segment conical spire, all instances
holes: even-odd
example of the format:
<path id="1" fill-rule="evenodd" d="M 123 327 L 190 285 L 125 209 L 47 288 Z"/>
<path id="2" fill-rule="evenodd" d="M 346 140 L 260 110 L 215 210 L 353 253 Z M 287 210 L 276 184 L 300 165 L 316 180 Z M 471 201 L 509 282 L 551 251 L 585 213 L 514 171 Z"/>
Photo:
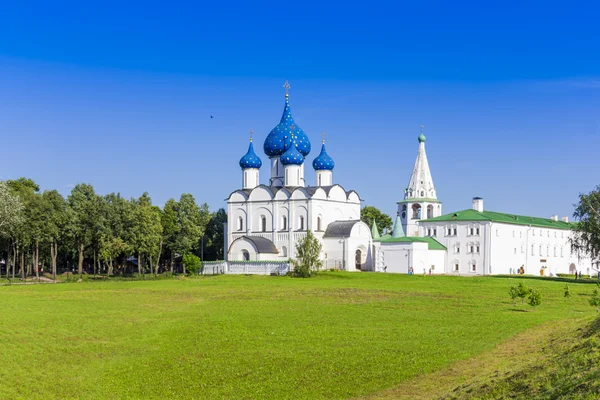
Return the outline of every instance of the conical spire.
<path id="1" fill-rule="evenodd" d="M 380 239 L 380 234 L 378 230 L 377 226 L 374 219 L 373 221 L 371 230 L 372 238 L 373 239 Z"/>
<path id="2" fill-rule="evenodd" d="M 394 238 L 398 238 L 403 237 L 406 235 L 405 234 L 402 227 L 402 223 L 399 215 L 398 214 L 393 228 L 393 229 L 391 237 Z"/>
<path id="3" fill-rule="evenodd" d="M 418 138 L 419 144 L 419 148 L 417 158 L 415 162 L 412 174 L 408 186 L 405 191 L 404 199 L 437 199 L 436 193 L 428 163 L 425 148 L 425 137 L 423 133 L 423 126 L 421 126 L 421 133 Z"/>

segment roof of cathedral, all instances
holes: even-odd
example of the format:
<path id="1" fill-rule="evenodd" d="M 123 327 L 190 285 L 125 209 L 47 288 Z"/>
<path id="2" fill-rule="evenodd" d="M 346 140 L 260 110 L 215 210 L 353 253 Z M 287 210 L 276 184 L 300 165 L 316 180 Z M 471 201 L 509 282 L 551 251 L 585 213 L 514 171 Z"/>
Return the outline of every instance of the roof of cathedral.
<path id="1" fill-rule="evenodd" d="M 389 235 L 385 235 L 379 239 L 373 240 L 382 243 L 415 243 L 413 242 L 422 243 L 428 243 L 428 250 L 447 250 L 447 248 L 442 244 L 434 238 L 430 237 L 408 237 L 404 236 L 399 238 L 393 238 Z"/>
<path id="2" fill-rule="evenodd" d="M 395 238 L 394 239 L 406 236 L 403 230 L 401 220 L 399 215 L 398 214 L 392 231 L 391 238 Z"/>
<path id="3" fill-rule="evenodd" d="M 376 224 L 374 219 L 373 221 L 371 231 L 372 238 L 375 239 L 380 239 L 380 237 L 381 237 Z"/>
<path id="4" fill-rule="evenodd" d="M 294 135 L 296 138 L 296 147 L 301 154 L 306 157 L 310 152 L 311 148 L 311 144 L 307 136 L 301 128 L 294 122 L 289 103 L 289 95 L 287 91 L 290 88 L 286 80 L 286 91 L 284 110 L 280 122 L 269 134 L 265 140 L 263 148 L 266 155 L 270 157 L 281 156 L 288 150 L 291 145 L 291 141 L 289 139 L 292 133 L 292 126 L 294 126 Z"/>
<path id="5" fill-rule="evenodd" d="M 437 222 L 466 221 L 487 221 L 510 224 L 531 226 L 548 228 L 569 230 L 573 228 L 574 223 L 565 222 L 560 220 L 556 221 L 546 218 L 532 217 L 489 211 L 479 211 L 472 209 L 463 210 L 428 219 L 422 220 L 419 222 Z"/>
<path id="6" fill-rule="evenodd" d="M 251 140 L 250 142 L 247 153 L 240 159 L 239 164 L 242 169 L 251 168 L 261 168 L 262 164 L 261 160 L 254 151 L 253 144 Z"/>
<path id="7" fill-rule="evenodd" d="M 321 151 L 319 155 L 314 159 L 313 164 L 313 168 L 316 170 L 333 170 L 335 166 L 334 160 L 327 154 L 324 142 L 323 142 Z"/>
<path id="8" fill-rule="evenodd" d="M 358 223 L 363 221 L 358 220 L 338 221 L 334 221 L 328 225 L 323 238 L 345 238 L 350 237 L 351 232 L 353 227 Z"/>
<path id="9" fill-rule="evenodd" d="M 413 169 L 409 184 L 405 191 L 404 200 L 415 200 L 418 198 L 423 198 L 436 199 L 435 190 L 425 150 L 425 137 L 422 131 L 419 137 L 419 148 L 417 157 Z"/>
<path id="10" fill-rule="evenodd" d="M 247 240 L 253 243 L 258 253 L 279 253 L 279 252 L 274 244 L 271 240 L 262 237 L 256 236 L 242 236 L 233 241 L 234 242 L 240 240 Z"/>
<path id="11" fill-rule="evenodd" d="M 340 185 L 336 184 L 328 186 L 309 186 L 305 187 L 301 186 L 283 186 L 279 187 L 273 186 L 269 186 L 262 184 L 252 189 L 238 189 L 230 193 L 230 194 L 226 200 L 230 198 L 234 193 L 241 192 L 245 193 L 246 196 L 249 196 L 253 190 L 260 188 L 267 190 L 274 196 L 281 190 L 285 190 L 291 194 L 294 190 L 303 189 L 312 197 L 319 189 L 323 189 L 328 196 L 329 192 L 336 186 L 341 188 L 345 193 L 347 197 L 352 193 L 354 193 L 360 198 L 359 194 L 354 190 L 347 190 Z"/>
<path id="12" fill-rule="evenodd" d="M 304 157 L 299 151 L 295 145 L 291 145 L 280 158 L 282 165 L 302 165 L 304 162 Z M 291 143 L 295 144 L 297 140 L 292 132 L 292 138 Z"/>

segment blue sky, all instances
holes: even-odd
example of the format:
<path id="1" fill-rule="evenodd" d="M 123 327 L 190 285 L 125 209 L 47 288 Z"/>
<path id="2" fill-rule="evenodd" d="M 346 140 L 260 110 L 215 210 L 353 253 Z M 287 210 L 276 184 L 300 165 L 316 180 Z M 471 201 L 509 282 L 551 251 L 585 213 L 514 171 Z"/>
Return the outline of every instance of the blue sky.
<path id="1" fill-rule="evenodd" d="M 333 181 L 357 190 L 365 201 L 393 215 L 410 176 L 418 145 L 419 125 L 425 125 L 428 156 L 436 188 L 447 212 L 470 207 L 471 196 L 484 196 L 487 209 L 540 216 L 570 215 L 578 193 L 589 191 L 600 182 L 600 28 L 597 19 L 600 7 L 593 2 L 570 2 L 566 8 L 539 2 L 487 5 L 480 2 L 406 4 L 402 2 L 349 4 L 304 1 L 265 3 L 100 2 L 31 2 L 0 5 L 0 132 L 2 152 L 0 179 L 30 176 L 44 188 L 56 188 L 66 195 L 74 183 L 89 182 L 101 193 L 116 191 L 131 197 L 148 191 L 157 205 L 188 191 L 215 209 L 222 206 L 228 194 L 240 186 L 239 158 L 246 152 L 249 128 L 254 129 L 257 148 L 280 119 L 284 98 L 283 83 L 287 78 L 292 86 L 290 98 L 294 118 L 314 143 L 309 162 L 318 154 L 321 130 L 327 133 L 328 151 L 336 162 Z M 307 166 L 308 182 L 315 183 L 311 166 Z M 267 183 L 268 171 L 263 166 L 262 181 Z"/>

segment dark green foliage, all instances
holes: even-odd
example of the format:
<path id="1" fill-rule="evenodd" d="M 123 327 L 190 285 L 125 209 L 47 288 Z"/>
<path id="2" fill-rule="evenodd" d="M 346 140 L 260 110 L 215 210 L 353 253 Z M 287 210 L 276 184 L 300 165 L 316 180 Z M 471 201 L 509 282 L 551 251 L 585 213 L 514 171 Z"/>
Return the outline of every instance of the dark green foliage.
<path id="1" fill-rule="evenodd" d="M 568 284 L 566 284 L 564 288 L 564 296 L 565 298 L 569 298 L 572 297 L 572 293 Z"/>
<path id="2" fill-rule="evenodd" d="M 600 311 L 600 295 L 598 289 L 594 289 L 592 296 L 588 301 L 591 306 L 596 307 L 597 312 Z"/>
<path id="3" fill-rule="evenodd" d="M 519 296 L 519 291 L 517 287 L 515 286 L 511 286 L 509 290 L 509 295 L 511 298 L 513 302 L 513 305 L 516 305 L 516 300 Z"/>
<path id="4" fill-rule="evenodd" d="M 202 264 L 201 259 L 197 256 L 191 253 L 190 253 L 183 255 L 182 261 L 185 267 L 187 272 L 192 275 L 196 275 L 200 272 L 202 268 Z"/>
<path id="5" fill-rule="evenodd" d="M 523 304 L 526 298 L 529 294 L 530 290 L 523 282 L 520 282 L 517 287 L 517 297 L 521 299 L 521 304 Z"/>
<path id="6" fill-rule="evenodd" d="M 530 289 L 528 297 L 528 304 L 536 309 L 535 308 L 540 305 L 542 300 L 540 292 L 535 289 Z"/>
<path id="7" fill-rule="evenodd" d="M 574 234 L 571 239 L 571 243 L 572 249 L 580 253 L 586 254 L 590 256 L 594 266 L 594 261 L 600 261 L 600 186 L 598 186 L 588 194 L 579 194 L 579 202 L 576 206 L 574 216 L 577 222 L 574 226 Z"/>
<path id="8" fill-rule="evenodd" d="M 384 230 L 391 231 L 393 222 L 391 217 L 381 211 L 375 207 L 371 206 L 367 206 L 361 209 L 361 220 L 367 224 L 370 228 L 374 220 L 379 232 L 383 234 Z"/>
<path id="9" fill-rule="evenodd" d="M 321 254 L 322 246 L 318 239 L 313 235 L 311 231 L 308 231 L 306 236 L 299 241 L 296 246 L 297 258 L 291 261 L 293 268 L 292 276 L 306 278 L 316 275 L 318 270 L 322 267 L 322 262 L 320 258 Z"/>

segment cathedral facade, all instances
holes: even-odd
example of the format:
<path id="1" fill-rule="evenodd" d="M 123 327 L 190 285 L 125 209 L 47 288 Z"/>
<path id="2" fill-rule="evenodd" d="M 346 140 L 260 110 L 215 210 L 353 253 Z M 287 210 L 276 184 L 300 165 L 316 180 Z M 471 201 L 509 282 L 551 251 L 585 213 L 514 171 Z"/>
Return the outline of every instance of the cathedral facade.
<path id="1" fill-rule="evenodd" d="M 296 257 L 296 244 L 310 232 L 322 243 L 322 258 L 324 267 L 353 271 L 362 270 L 372 270 L 372 242 L 370 229 L 360 218 L 361 201 L 358 192 L 344 188 L 333 181 L 334 160 L 327 152 L 324 138 L 322 142 L 320 152 L 312 161 L 315 183 L 310 185 L 305 174 L 305 167 L 312 147 L 308 135 L 294 122 L 289 101 L 289 86 L 286 81 L 286 90 L 283 114 L 280 121 L 267 136 L 262 148 L 268 160 L 268 180 L 261 184 L 262 159 L 256 154 L 251 136 L 247 152 L 240 160 L 242 187 L 232 192 L 228 198 L 228 219 L 225 235 L 227 261 L 285 261 Z"/>

